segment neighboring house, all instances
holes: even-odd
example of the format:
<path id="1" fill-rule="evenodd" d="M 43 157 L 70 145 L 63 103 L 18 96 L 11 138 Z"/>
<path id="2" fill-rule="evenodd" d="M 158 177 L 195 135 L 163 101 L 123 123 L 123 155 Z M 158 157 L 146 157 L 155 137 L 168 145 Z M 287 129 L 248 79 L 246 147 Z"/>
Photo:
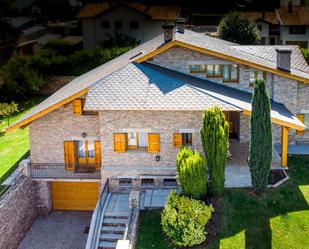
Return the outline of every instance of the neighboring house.
<path id="1" fill-rule="evenodd" d="M 283 4 L 281 8 L 266 12 L 244 12 L 244 15 L 248 17 L 251 20 L 255 22 L 257 26 L 261 33 L 262 41 L 261 39 L 261 44 L 272 45 L 278 44 L 285 45 L 297 45 L 303 48 L 307 48 L 309 44 L 309 7 L 305 6 L 297 5 L 297 0 L 295 4 L 291 2 L 288 6 Z"/>
<path id="2" fill-rule="evenodd" d="M 174 31 L 171 26 L 165 26 L 164 33 L 118 57 L 75 79 L 52 95 L 6 129 L 10 131 L 29 126 L 30 142 L 30 160 L 24 163 L 27 173 L 38 184 L 41 209 L 48 211 L 52 209 L 86 210 L 95 208 L 100 186 L 109 178 L 110 185 L 115 191 L 124 188 L 140 188 L 151 185 L 163 185 L 175 181 L 177 152 L 182 145 L 188 146 L 203 153 L 200 135 L 203 111 L 208 108 L 218 106 L 223 110 L 229 123 L 231 159 L 228 160 L 228 167 L 248 167 L 247 162 L 248 145 L 250 137 L 251 98 L 254 80 L 258 77 L 264 77 L 271 99 L 271 112 L 273 127 L 273 142 L 281 147 L 279 154 L 275 150 L 272 166 L 287 167 L 288 144 L 304 143 L 309 141 L 309 68 L 297 46 L 243 46 L 183 29 L 183 24 L 178 24 L 178 28 Z"/>
<path id="3" fill-rule="evenodd" d="M 305 6 L 297 6 L 289 5 L 291 6 L 279 8 L 281 9 L 276 9 L 276 13 L 278 17 L 280 24 L 280 40 L 281 44 L 288 45 L 297 45 L 303 48 L 307 48 L 309 44 L 309 7 Z"/>
<path id="4" fill-rule="evenodd" d="M 19 36 L 21 32 L 20 30 L 14 27 L 10 24 L 4 21 L 0 21 L 0 64 L 1 64 L 7 61 L 12 55 L 14 51 L 14 49 L 18 41 Z"/>
<path id="5" fill-rule="evenodd" d="M 84 49 L 90 49 L 96 47 L 98 43 L 105 41 L 115 40 L 119 34 L 129 36 L 143 43 L 153 38 L 161 33 L 163 24 L 167 21 L 175 21 L 180 11 L 180 7 L 174 6 L 166 6 L 148 5 L 140 3 L 128 3 L 124 2 L 120 4 L 106 2 L 98 3 L 87 4 L 81 11 L 78 16 L 81 20 L 82 24 L 82 30 L 84 46 Z"/>

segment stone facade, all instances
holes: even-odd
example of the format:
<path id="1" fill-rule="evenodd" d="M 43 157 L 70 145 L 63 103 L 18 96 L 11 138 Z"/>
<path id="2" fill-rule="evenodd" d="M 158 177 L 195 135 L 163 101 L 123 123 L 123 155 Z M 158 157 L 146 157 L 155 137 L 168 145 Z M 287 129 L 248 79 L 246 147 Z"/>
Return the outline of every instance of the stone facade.
<path id="1" fill-rule="evenodd" d="M 175 174 L 175 161 L 176 155 L 179 149 L 173 147 L 173 133 L 178 133 L 182 130 L 186 129 L 192 131 L 192 148 L 202 152 L 202 147 L 199 133 L 201 126 L 202 112 L 198 111 L 177 112 L 157 111 L 102 111 L 100 114 L 100 132 L 102 148 L 102 178 L 119 175 L 126 176 L 136 176 L 140 174 L 156 174 L 160 173 L 171 174 Z M 141 150 L 128 150 L 124 153 L 120 153 L 114 152 L 113 133 L 129 131 L 128 130 L 139 132 L 144 130 L 148 133 L 160 133 L 160 152 L 154 154 Z M 156 155 L 160 155 L 160 161 L 156 161 Z"/>
<path id="2" fill-rule="evenodd" d="M 175 46 L 159 54 L 148 60 L 148 62 L 157 65 L 187 74 L 219 83 L 234 88 L 250 92 L 254 90 L 249 84 L 249 78 L 250 70 L 255 70 L 248 67 L 240 65 L 239 78 L 239 83 L 223 83 L 221 78 L 207 78 L 206 73 L 191 73 L 189 66 L 191 64 L 231 64 L 231 62 L 207 55 L 185 48 Z M 309 93 L 309 85 L 276 75 L 270 73 L 266 73 L 266 85 L 269 92 L 270 98 L 279 103 L 282 103 L 290 111 L 295 115 L 299 113 L 309 113 L 309 103 L 308 99 Z M 240 124 L 241 128 L 240 139 L 243 142 L 251 140 L 248 134 L 250 134 L 248 118 L 242 118 Z M 296 130 L 291 130 L 289 133 L 289 143 L 302 142 L 309 142 L 309 132 L 307 132 L 303 135 L 296 135 Z M 275 144 L 281 142 L 281 126 L 277 125 L 273 125 L 274 140 Z"/>
<path id="3" fill-rule="evenodd" d="M 28 230 L 36 219 L 38 213 L 37 204 L 37 195 L 36 188 L 31 179 L 27 177 L 22 177 L 0 198 L 0 242 L 1 248 L 9 249 L 13 249 L 17 248 Z"/>
<path id="4" fill-rule="evenodd" d="M 51 183 L 46 181 L 35 181 L 34 183 L 37 189 L 38 198 L 38 202 L 37 204 L 39 213 L 46 214 L 47 214 L 51 211 L 52 207 L 51 194 Z"/>
<path id="5" fill-rule="evenodd" d="M 239 65 L 239 83 L 235 83 L 231 82 L 227 83 L 223 83 L 223 78 L 207 78 L 206 73 L 191 73 L 189 66 L 193 64 L 235 64 L 235 63 L 225 60 L 211 56 L 200 53 L 192 50 L 176 46 L 171 48 L 166 51 L 155 56 L 149 60 L 147 62 L 163 67 L 180 72 L 201 78 L 206 79 L 235 88 L 249 92 L 252 92 L 253 88 L 249 83 L 249 78 L 250 70 L 255 70 L 249 68 L 245 66 Z M 266 76 L 266 82 L 268 90 L 271 97 L 273 90 L 273 78 L 271 74 L 267 73 Z"/>
<path id="6" fill-rule="evenodd" d="M 30 124 L 30 157 L 32 163 L 64 163 L 64 141 L 77 140 L 81 140 L 85 139 L 90 140 L 99 140 L 99 115 L 77 115 L 73 114 L 72 104 L 60 108 L 44 116 Z M 82 138 L 82 132 L 87 134 L 86 138 Z"/>

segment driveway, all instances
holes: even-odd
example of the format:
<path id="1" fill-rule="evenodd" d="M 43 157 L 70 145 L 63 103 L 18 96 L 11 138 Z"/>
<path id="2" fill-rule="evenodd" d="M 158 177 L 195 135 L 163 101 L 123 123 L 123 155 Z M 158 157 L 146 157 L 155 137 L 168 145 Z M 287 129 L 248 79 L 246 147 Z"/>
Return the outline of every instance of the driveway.
<path id="1" fill-rule="evenodd" d="M 85 228 L 90 225 L 92 212 L 70 211 L 64 211 L 62 212 L 53 212 L 49 215 L 45 217 L 39 217 L 34 223 L 19 246 L 19 249 L 84 249 L 86 244 L 87 239 L 87 235 L 85 232 Z"/>

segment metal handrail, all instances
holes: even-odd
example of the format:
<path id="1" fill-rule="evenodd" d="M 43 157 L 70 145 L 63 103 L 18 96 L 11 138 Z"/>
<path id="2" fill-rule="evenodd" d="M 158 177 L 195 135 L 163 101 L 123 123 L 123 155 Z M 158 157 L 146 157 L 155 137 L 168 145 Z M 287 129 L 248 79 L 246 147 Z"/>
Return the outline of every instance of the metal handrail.
<path id="1" fill-rule="evenodd" d="M 83 164 L 77 165 L 73 164 L 55 163 L 31 163 L 29 168 L 30 172 L 30 176 L 33 178 L 83 178 L 96 179 L 100 179 L 101 175 L 101 174 L 100 170 L 96 170 L 96 164 Z"/>
<path id="2" fill-rule="evenodd" d="M 131 208 L 130 211 L 130 212 L 127 223 L 126 224 L 125 230 L 123 238 L 125 240 L 129 239 L 128 238 L 128 234 L 131 221 L 134 209 L 135 208 Z"/>
<path id="3" fill-rule="evenodd" d="M 92 216 L 91 223 L 89 231 L 86 245 L 85 249 L 96 249 L 98 246 L 101 223 L 101 219 L 103 211 L 104 206 L 108 195 L 109 193 L 109 180 L 107 179 L 100 194 L 97 204 Z"/>

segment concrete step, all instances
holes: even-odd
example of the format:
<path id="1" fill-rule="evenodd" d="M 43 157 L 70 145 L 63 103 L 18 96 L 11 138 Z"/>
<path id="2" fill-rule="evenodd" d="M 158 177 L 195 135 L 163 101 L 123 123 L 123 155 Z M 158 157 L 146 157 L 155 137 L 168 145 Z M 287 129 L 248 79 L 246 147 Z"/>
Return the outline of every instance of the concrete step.
<path id="1" fill-rule="evenodd" d="M 121 211 L 107 211 L 106 213 L 105 211 L 104 218 L 116 218 L 127 219 L 129 215 L 128 211 L 125 212 Z"/>
<path id="2" fill-rule="evenodd" d="M 103 223 L 103 225 L 114 225 L 112 224 L 119 225 L 126 225 L 127 221 L 127 219 L 117 218 L 104 218 Z"/>
<path id="3" fill-rule="evenodd" d="M 101 230 L 102 233 L 124 233 L 125 229 L 125 227 L 121 226 L 103 226 Z"/>
<path id="4" fill-rule="evenodd" d="M 100 241 L 99 244 L 99 248 L 102 249 L 115 249 L 117 245 L 117 242 L 110 242 L 104 241 Z"/>
<path id="5" fill-rule="evenodd" d="M 111 240 L 116 241 L 123 238 L 124 235 L 122 234 L 106 233 L 104 233 L 100 235 L 100 240 L 109 241 Z"/>

